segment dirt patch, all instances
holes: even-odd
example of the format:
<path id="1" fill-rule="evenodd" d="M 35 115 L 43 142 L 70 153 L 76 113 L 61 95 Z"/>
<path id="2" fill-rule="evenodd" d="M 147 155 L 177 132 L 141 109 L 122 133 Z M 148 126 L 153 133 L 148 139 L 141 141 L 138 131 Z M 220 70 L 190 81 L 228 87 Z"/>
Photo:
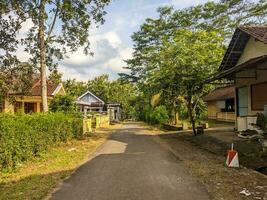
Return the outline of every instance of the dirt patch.
<path id="1" fill-rule="evenodd" d="M 217 145 L 218 141 L 213 138 L 207 141 L 207 136 L 196 137 L 185 134 L 179 134 L 163 132 L 152 128 L 151 131 L 146 131 L 150 134 L 153 134 L 158 136 L 157 142 L 161 143 L 183 161 L 191 174 L 197 177 L 199 181 L 203 183 L 206 187 L 213 199 L 218 200 L 232 200 L 255 199 L 267 200 L 267 177 L 253 170 L 243 167 L 236 169 L 225 167 L 225 149 L 229 148 L 223 144 Z M 198 145 L 202 143 L 207 145 Z"/>

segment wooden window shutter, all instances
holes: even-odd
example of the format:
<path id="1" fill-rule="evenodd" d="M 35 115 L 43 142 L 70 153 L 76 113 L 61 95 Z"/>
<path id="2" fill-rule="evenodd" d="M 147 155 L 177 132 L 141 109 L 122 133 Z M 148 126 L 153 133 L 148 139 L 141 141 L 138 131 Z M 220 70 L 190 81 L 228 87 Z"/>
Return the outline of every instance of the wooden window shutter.
<path id="1" fill-rule="evenodd" d="M 264 105 L 267 105 L 267 82 L 265 83 L 264 83 L 253 85 L 251 87 L 251 101 L 252 110 L 262 110 L 264 109 Z"/>

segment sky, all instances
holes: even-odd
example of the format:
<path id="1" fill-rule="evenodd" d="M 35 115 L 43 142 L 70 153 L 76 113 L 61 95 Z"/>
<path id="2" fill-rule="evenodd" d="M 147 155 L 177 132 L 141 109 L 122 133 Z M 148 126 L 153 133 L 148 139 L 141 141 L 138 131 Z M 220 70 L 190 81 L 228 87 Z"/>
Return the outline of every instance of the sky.
<path id="1" fill-rule="evenodd" d="M 118 73 L 123 72 L 128 72 L 122 68 L 126 65 L 123 60 L 131 58 L 133 44 L 130 36 L 135 32 L 139 30 L 140 25 L 144 23 L 146 18 L 157 18 L 157 13 L 156 11 L 158 7 L 168 5 L 178 9 L 207 2 L 209 0 L 113 0 L 106 8 L 105 23 L 98 28 L 99 29 L 93 28 L 90 32 L 91 49 L 95 56 L 85 55 L 83 54 L 83 50 L 81 49 L 74 53 L 67 55 L 69 56 L 59 63 L 59 70 L 63 75 L 64 80 L 74 78 L 81 81 L 86 81 L 102 74 L 108 74 L 111 79 L 115 79 L 118 78 Z M 29 27 L 26 24 L 25 27 Z"/>

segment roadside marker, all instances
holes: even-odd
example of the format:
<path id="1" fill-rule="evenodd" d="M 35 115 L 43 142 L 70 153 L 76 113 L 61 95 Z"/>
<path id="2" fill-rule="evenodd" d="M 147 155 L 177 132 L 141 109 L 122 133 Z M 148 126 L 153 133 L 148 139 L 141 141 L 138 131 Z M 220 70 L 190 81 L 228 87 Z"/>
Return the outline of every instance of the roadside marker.
<path id="1" fill-rule="evenodd" d="M 238 152 L 234 150 L 233 146 L 234 147 L 233 143 L 232 142 L 231 149 L 232 150 L 228 150 L 227 154 L 226 165 L 229 167 L 239 167 L 239 165 Z"/>

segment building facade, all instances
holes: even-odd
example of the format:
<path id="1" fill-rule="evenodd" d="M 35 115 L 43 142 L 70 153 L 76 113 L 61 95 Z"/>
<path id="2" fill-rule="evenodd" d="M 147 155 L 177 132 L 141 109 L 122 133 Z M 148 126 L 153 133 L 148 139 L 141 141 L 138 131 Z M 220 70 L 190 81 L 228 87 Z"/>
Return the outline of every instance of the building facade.
<path id="1" fill-rule="evenodd" d="M 205 95 L 203 99 L 207 106 L 208 115 L 208 119 L 214 119 L 220 121 L 224 121 L 235 122 L 235 86 L 226 86 L 228 87 L 223 87 L 217 88 L 213 90 L 206 95 Z"/>
<path id="2" fill-rule="evenodd" d="M 84 94 L 77 98 L 76 102 L 81 112 L 86 113 L 99 113 L 108 112 L 109 114 L 110 121 L 120 121 L 122 117 L 121 115 L 122 113 L 122 109 L 119 103 L 106 103 L 101 99 L 91 92 L 89 91 L 88 91 L 84 93 Z"/>
<path id="3" fill-rule="evenodd" d="M 253 125 L 256 123 L 257 117 L 256 118 L 257 113 L 267 113 L 264 109 L 267 109 L 267 26 L 241 26 L 236 29 L 225 55 L 220 68 L 220 72 L 216 79 L 228 78 L 235 81 L 236 89 L 235 87 L 236 115 L 236 127 L 238 131 L 241 131 L 249 129 L 253 129 Z"/>

